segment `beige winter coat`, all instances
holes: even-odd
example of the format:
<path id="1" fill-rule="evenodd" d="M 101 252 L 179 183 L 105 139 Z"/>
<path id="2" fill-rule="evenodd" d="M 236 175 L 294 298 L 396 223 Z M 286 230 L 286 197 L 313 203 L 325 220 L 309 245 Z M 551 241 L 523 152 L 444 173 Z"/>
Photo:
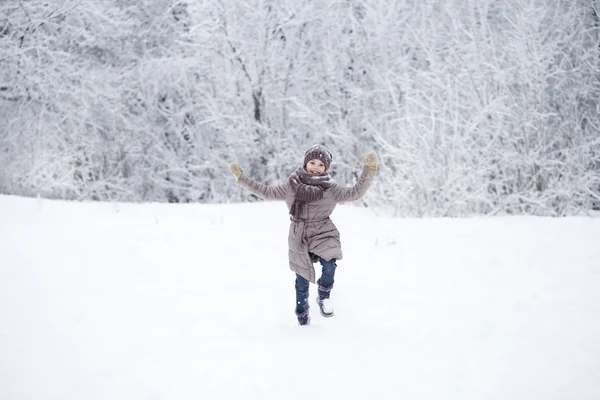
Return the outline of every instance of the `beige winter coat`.
<path id="1" fill-rule="evenodd" d="M 336 184 L 324 190 L 323 199 L 305 204 L 307 205 L 302 209 L 303 217 L 298 219 L 291 219 L 288 239 L 289 249 L 289 261 L 290 269 L 311 282 L 315 283 L 315 269 L 308 253 L 316 254 L 326 260 L 337 259 L 342 259 L 342 254 L 339 231 L 329 217 L 338 203 L 356 201 L 363 196 L 371 184 L 377 171 L 364 167 L 358 182 L 352 187 L 341 187 Z M 241 186 L 247 189 L 259 197 L 268 200 L 285 200 L 289 211 L 294 199 L 294 194 L 288 183 L 277 186 L 268 186 L 254 180 L 242 173 L 238 181 Z"/>

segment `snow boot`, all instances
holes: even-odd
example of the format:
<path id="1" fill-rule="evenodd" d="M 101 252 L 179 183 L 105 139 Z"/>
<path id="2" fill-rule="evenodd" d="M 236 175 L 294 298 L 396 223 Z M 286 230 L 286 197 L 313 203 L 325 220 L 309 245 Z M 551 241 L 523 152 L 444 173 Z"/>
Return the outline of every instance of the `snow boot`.
<path id="1" fill-rule="evenodd" d="M 295 311 L 298 321 L 299 325 L 309 325 L 310 323 L 310 319 L 309 308 L 307 307 L 304 311 L 298 312 L 298 310 Z"/>
<path id="2" fill-rule="evenodd" d="M 322 316 L 328 318 L 334 316 L 334 311 L 332 303 L 330 299 L 330 294 L 332 287 L 327 287 L 322 285 L 318 279 L 317 283 L 318 287 L 318 291 L 317 304 L 319 305 L 319 309 Z"/>

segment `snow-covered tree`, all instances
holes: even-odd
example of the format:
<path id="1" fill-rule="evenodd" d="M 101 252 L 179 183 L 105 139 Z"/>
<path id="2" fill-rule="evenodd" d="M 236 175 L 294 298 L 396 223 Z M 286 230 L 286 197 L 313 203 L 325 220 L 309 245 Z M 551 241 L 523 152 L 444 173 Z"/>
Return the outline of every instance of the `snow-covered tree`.
<path id="1" fill-rule="evenodd" d="M 77 199 L 189 202 L 227 202 L 253 199 L 230 176 L 227 166 L 232 160 L 257 179 L 270 183 L 282 182 L 298 166 L 304 149 L 317 142 L 329 146 L 334 154 L 332 172 L 340 184 L 352 184 L 360 170 L 359 155 L 371 149 L 378 151 L 382 170 L 363 204 L 383 207 L 398 215 L 422 216 L 514 213 L 565 215 L 600 206 L 600 143 L 598 139 L 600 82 L 600 5 L 597 0 L 468 0 L 332 1 L 216 0 L 203 2 L 153 0 L 84 2 L 68 0 L 59 4 L 38 0 L 0 2 L 0 116 L 5 123 L 0 125 L 0 192 Z"/>

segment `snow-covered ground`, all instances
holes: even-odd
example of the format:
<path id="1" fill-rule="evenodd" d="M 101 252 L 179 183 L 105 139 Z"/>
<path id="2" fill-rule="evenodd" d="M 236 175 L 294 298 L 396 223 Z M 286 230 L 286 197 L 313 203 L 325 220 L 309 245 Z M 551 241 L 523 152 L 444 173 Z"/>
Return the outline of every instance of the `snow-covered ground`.
<path id="1" fill-rule="evenodd" d="M 332 217 L 341 232 L 345 258 L 339 262 L 332 298 L 337 312 L 333 319 L 322 319 L 313 300 L 317 289 L 311 285 L 312 325 L 300 328 L 294 317 L 294 276 L 287 266 L 287 212 L 283 203 L 202 205 L 78 203 L 0 196 L 0 400 L 270 399 L 485 399 L 596 400 L 600 398 L 600 218 L 575 217 L 558 219 L 523 217 L 452 219 L 397 219 L 378 217 L 368 210 L 340 205 Z"/>

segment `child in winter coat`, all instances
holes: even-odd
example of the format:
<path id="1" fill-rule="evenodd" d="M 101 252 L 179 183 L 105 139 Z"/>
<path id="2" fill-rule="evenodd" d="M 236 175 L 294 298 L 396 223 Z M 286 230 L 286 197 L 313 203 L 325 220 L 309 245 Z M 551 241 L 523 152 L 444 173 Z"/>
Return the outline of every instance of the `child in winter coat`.
<path id="1" fill-rule="evenodd" d="M 363 158 L 364 167 L 358 182 L 352 187 L 339 187 L 327 172 L 332 162 L 332 154 L 325 146 L 315 145 L 306 150 L 302 167 L 293 172 L 286 183 L 276 186 L 268 186 L 258 182 L 244 174 L 235 162 L 229 167 L 240 185 L 261 198 L 269 200 L 285 200 L 289 210 L 291 222 L 288 239 L 290 269 L 296 273 L 296 307 L 295 312 L 300 325 L 305 325 L 310 323 L 308 298 L 309 292 L 309 282 L 315 283 L 316 274 L 313 262 L 320 261 L 322 268 L 321 278 L 316 281 L 318 288 L 317 302 L 323 317 L 333 317 L 334 311 L 329 297 L 334 283 L 336 260 L 342 259 L 342 253 L 339 232 L 329 217 L 337 203 L 354 201 L 360 199 L 370 186 L 378 167 L 377 157 L 374 152 L 367 153 Z"/>

